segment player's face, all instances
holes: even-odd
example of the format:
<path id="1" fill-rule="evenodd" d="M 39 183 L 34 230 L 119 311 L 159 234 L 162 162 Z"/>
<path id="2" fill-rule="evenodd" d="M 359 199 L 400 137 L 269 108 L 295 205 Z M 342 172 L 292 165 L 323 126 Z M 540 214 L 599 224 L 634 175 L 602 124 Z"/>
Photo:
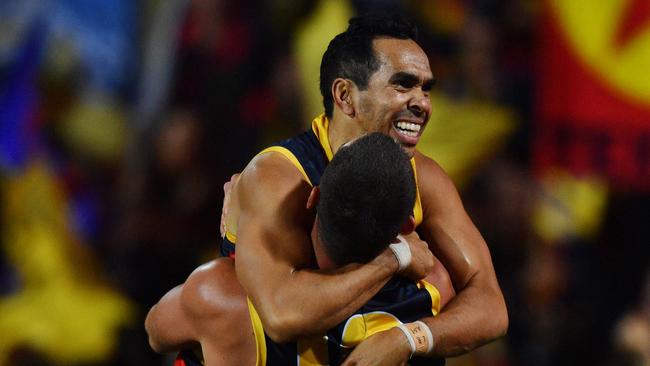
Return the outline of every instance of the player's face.
<path id="1" fill-rule="evenodd" d="M 419 46 L 412 40 L 403 40 L 391 38 L 380 38 L 373 42 L 375 52 L 380 62 L 380 68 L 370 77 L 367 89 L 359 92 L 357 115 L 363 129 L 367 132 L 379 132 L 387 134 L 401 143 L 408 153 L 412 156 L 431 113 L 431 106 L 429 94 L 434 82 L 427 56 Z"/>

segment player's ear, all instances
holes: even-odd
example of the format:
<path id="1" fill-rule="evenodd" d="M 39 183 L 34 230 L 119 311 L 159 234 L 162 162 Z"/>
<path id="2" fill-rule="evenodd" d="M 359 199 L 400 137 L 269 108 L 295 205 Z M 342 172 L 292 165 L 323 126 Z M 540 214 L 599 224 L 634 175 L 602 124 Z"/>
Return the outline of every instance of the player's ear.
<path id="1" fill-rule="evenodd" d="M 355 87 L 354 83 L 348 79 L 338 78 L 333 81 L 332 87 L 332 94 L 334 102 L 343 113 L 349 117 L 354 117 L 355 113 L 354 107 L 352 101 L 352 94 Z"/>
<path id="2" fill-rule="evenodd" d="M 314 186 L 311 191 L 307 201 L 306 208 L 309 210 L 315 208 L 319 200 L 320 196 L 320 190 L 319 186 Z"/>
<path id="3" fill-rule="evenodd" d="M 415 230 L 415 220 L 413 215 L 410 215 L 406 222 L 402 227 L 400 231 L 400 234 L 405 235 L 409 234 Z"/>

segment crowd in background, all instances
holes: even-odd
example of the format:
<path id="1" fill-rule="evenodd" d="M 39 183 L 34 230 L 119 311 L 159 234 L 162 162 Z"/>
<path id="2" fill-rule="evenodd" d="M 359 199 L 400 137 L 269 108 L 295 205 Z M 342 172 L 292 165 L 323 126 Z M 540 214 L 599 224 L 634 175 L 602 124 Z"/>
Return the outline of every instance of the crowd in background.
<path id="1" fill-rule="evenodd" d="M 0 2 L 0 365 L 170 365 L 172 359 L 150 351 L 143 327 L 145 312 L 168 290 L 181 283 L 196 266 L 218 255 L 222 186 L 264 146 L 302 131 L 319 112 L 318 64 L 329 39 L 344 29 L 350 15 L 376 12 L 404 13 L 420 27 L 420 43 L 429 57 L 437 84 L 432 95 L 433 114 L 420 148 L 444 167 L 459 187 L 466 208 L 489 245 L 511 318 L 508 336 L 462 357 L 448 360 L 448 365 L 650 365 L 650 138 L 640 140 L 638 161 L 647 164 L 634 185 L 622 184 L 605 169 L 588 176 L 574 169 L 549 170 L 538 148 L 541 118 L 539 112 L 544 42 L 539 30 L 546 26 L 549 1 L 521 0 L 320 0 L 114 0 L 88 2 L 80 0 L 12 0 Z M 647 110 L 646 131 L 650 131 L 650 100 L 639 108 Z"/>

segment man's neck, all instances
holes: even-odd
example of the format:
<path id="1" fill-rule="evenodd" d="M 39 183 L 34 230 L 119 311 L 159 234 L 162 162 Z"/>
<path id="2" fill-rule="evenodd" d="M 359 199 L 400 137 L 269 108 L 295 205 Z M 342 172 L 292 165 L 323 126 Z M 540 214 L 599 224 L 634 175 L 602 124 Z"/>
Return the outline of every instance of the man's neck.
<path id="1" fill-rule="evenodd" d="M 334 111 L 333 116 L 329 122 L 328 137 L 332 153 L 335 154 L 342 145 L 362 135 L 364 132 L 358 124 L 358 122 L 341 113 L 341 112 Z"/>

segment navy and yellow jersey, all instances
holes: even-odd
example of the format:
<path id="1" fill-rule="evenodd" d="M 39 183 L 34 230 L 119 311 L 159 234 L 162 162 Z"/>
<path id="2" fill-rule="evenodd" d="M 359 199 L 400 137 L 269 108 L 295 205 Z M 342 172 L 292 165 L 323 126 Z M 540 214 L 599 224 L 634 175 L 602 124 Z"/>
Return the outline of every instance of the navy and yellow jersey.
<path id="1" fill-rule="evenodd" d="M 399 277 L 395 277 L 388 282 L 368 303 L 358 310 L 345 321 L 323 335 L 302 339 L 296 342 L 281 344 L 275 343 L 264 332 L 260 319 L 249 300 L 249 309 L 257 346 L 257 366 L 271 366 L 284 365 L 293 366 L 336 365 L 340 364 L 353 348 L 366 338 L 378 332 L 390 329 L 402 323 L 413 322 L 424 317 L 437 315 L 440 307 L 440 296 L 438 290 L 430 284 L 424 281 L 415 282 Z M 420 359 L 414 358 L 408 364 L 444 365 L 444 360 Z"/>
<path id="2" fill-rule="evenodd" d="M 333 156 L 333 152 L 328 138 L 329 120 L 325 115 L 321 115 L 313 119 L 311 129 L 295 137 L 283 141 L 260 152 L 258 155 L 264 154 L 270 152 L 280 153 L 296 167 L 311 186 L 319 185 L 321 177 L 326 166 Z M 233 257 L 235 252 L 236 233 L 226 227 L 226 234 L 221 246 L 221 254 L 226 257 Z M 418 188 L 417 187 L 417 177 L 415 159 L 411 158 L 411 164 L 414 172 L 416 184 L 416 200 L 413 211 L 416 227 L 422 222 L 422 207 Z"/>
<path id="3" fill-rule="evenodd" d="M 252 302 L 248 299 L 249 312 L 255 333 L 257 346 L 257 365 L 336 365 L 348 351 L 362 340 L 374 333 L 388 329 L 402 322 L 411 322 L 427 316 L 435 315 L 439 312 L 440 296 L 435 287 L 423 281 L 417 283 L 399 278 L 394 278 L 368 303 L 346 321 L 324 335 L 308 338 L 295 343 L 277 344 L 265 335 L 261 322 Z M 323 114 L 313 120 L 311 129 L 297 136 L 281 142 L 262 151 L 258 155 L 270 152 L 280 153 L 296 167 L 311 186 L 318 185 L 325 168 L 334 155 L 328 137 L 329 120 Z M 221 251 L 223 256 L 234 257 L 237 233 L 226 227 L 226 234 L 222 244 Z M 422 209 L 417 180 L 415 160 L 411 158 L 416 184 L 416 200 L 413 211 L 417 227 L 422 221 Z M 427 360 L 427 364 L 431 364 L 431 360 Z"/>
<path id="4" fill-rule="evenodd" d="M 248 308 L 256 342 L 256 366 L 294 366 L 339 365 L 358 343 L 374 334 L 391 328 L 403 323 L 413 322 L 424 317 L 437 315 L 440 309 L 440 294 L 434 286 L 425 281 L 416 282 L 400 277 L 395 277 L 388 282 L 376 295 L 347 319 L 324 334 L 302 339 L 298 341 L 279 344 L 270 339 L 265 333 L 260 318 L 249 298 Z M 177 356 L 174 366 L 203 366 L 204 362 L 201 354 L 191 350 L 184 350 Z M 413 366 L 420 365 L 444 365 L 444 359 L 435 360 L 414 358 L 408 364 Z"/>

